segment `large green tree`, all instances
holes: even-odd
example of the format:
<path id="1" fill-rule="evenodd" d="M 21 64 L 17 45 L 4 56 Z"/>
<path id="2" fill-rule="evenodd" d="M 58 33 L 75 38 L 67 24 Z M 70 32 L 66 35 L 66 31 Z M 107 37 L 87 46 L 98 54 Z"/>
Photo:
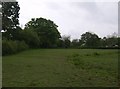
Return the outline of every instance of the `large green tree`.
<path id="1" fill-rule="evenodd" d="M 82 46 L 90 48 L 95 48 L 99 46 L 100 44 L 100 37 L 99 39 L 98 35 L 95 34 L 90 32 L 87 32 L 83 34 L 82 33 L 80 41 Z"/>
<path id="2" fill-rule="evenodd" d="M 19 12 L 20 8 L 18 2 L 2 2 L 2 30 L 4 30 L 3 36 L 9 39 L 13 38 L 13 34 L 15 34 L 14 31 L 15 30 L 16 30 L 19 24 L 19 19 L 18 21 L 19 16 Z"/>
<path id="3" fill-rule="evenodd" d="M 48 47 L 56 47 L 57 45 L 57 43 L 60 37 L 61 37 L 59 32 L 57 28 L 58 27 L 53 21 L 42 18 L 35 18 L 37 19 L 33 18 L 35 19 L 30 19 L 32 20 L 28 22 L 25 26 L 25 30 L 33 30 L 38 34 L 40 42 L 40 46 L 45 48 Z"/>

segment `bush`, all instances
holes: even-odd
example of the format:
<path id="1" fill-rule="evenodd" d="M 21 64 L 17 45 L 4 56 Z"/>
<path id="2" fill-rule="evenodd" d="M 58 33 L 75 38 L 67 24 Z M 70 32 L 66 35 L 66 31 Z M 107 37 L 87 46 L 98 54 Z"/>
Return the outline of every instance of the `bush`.
<path id="1" fill-rule="evenodd" d="M 21 51 L 28 49 L 29 48 L 27 44 L 23 41 L 18 41 L 18 49 L 16 50 Z"/>
<path id="2" fill-rule="evenodd" d="M 13 54 L 24 50 L 28 49 L 28 45 L 23 41 L 14 41 L 5 39 L 3 40 L 2 41 L 2 53 L 3 57 L 5 55 Z"/>
<path id="3" fill-rule="evenodd" d="M 11 54 L 15 52 L 16 47 L 14 43 L 14 42 L 6 40 L 3 40 L 2 43 L 2 54 L 5 55 Z M 14 46 L 15 46 L 15 47 L 14 48 Z"/>
<path id="4" fill-rule="evenodd" d="M 31 30 L 23 30 L 19 33 L 20 37 L 18 37 L 18 40 L 23 41 L 25 41 L 26 44 L 29 45 L 30 48 L 38 48 L 39 46 L 40 41 L 38 36 L 37 33 Z"/>

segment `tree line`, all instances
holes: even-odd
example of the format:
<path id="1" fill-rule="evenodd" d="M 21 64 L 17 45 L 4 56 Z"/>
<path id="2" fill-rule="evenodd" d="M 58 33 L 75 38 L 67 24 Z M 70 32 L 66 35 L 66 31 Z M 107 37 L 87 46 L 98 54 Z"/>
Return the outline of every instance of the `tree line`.
<path id="1" fill-rule="evenodd" d="M 19 52 L 27 49 L 34 48 L 119 48 L 119 42 L 118 42 L 120 38 L 116 36 L 115 36 L 100 38 L 97 34 L 89 32 L 83 33 L 79 39 L 73 39 L 71 42 L 70 37 L 71 36 L 61 36 L 61 35 L 57 28 L 59 27 L 52 21 L 45 18 L 32 18 L 27 24 L 26 22 L 25 26 L 23 30 L 19 25 L 19 12 L 20 8 L 18 2 L 2 2 L 1 4 L 2 6 L 0 11 L 2 11 L 2 31 L 1 29 L 2 35 L 2 53 L 3 55 L 7 55 Z"/>

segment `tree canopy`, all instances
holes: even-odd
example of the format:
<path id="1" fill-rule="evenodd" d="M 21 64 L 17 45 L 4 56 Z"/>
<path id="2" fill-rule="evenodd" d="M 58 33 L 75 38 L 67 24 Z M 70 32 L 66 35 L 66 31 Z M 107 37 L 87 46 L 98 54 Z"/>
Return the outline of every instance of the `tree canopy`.
<path id="1" fill-rule="evenodd" d="M 14 36 L 11 34 L 14 34 L 14 30 L 16 30 L 16 28 L 17 28 L 19 24 L 19 19 L 18 21 L 19 16 L 19 12 L 20 8 L 18 2 L 2 2 L 2 30 L 3 30 L 6 32 L 2 35 L 9 39 L 10 39 Z"/>
<path id="2" fill-rule="evenodd" d="M 35 31 L 38 35 L 40 40 L 40 46 L 43 47 L 55 47 L 57 42 L 59 39 L 61 37 L 59 32 L 57 28 L 58 27 L 53 21 L 42 18 L 35 18 L 37 19 L 34 18 L 32 19 L 30 19 L 32 20 L 28 22 L 25 26 L 25 30 L 31 30 Z"/>
<path id="3" fill-rule="evenodd" d="M 100 38 L 98 37 L 99 36 L 93 33 L 87 32 L 81 35 L 81 37 L 80 42 L 81 40 L 82 46 L 91 48 L 95 48 L 99 46 Z"/>

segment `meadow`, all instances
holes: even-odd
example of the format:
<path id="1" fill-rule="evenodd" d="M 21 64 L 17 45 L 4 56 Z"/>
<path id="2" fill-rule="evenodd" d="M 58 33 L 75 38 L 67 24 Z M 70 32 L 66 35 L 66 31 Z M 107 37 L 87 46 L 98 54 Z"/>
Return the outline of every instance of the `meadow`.
<path id="1" fill-rule="evenodd" d="M 2 63 L 3 75 L 2 74 L 3 80 L 3 87 L 114 87 L 118 86 L 118 50 L 114 49 L 32 49 L 20 53 L 8 56 L 4 56 L 2 59 Z"/>

